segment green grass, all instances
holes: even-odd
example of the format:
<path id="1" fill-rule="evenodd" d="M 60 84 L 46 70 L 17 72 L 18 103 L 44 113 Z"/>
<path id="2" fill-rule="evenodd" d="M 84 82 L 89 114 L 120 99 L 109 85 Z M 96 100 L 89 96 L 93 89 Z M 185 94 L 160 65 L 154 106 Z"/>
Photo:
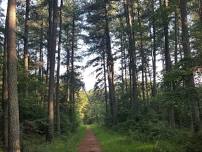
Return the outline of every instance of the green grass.
<path id="1" fill-rule="evenodd" d="M 167 141 L 159 141 L 145 142 L 133 139 L 125 135 L 120 134 L 105 128 L 94 126 L 91 127 L 101 144 L 103 152 L 182 152 L 180 146 L 179 146 L 174 143 Z"/>
<path id="2" fill-rule="evenodd" d="M 59 138 L 55 138 L 55 139 L 52 144 L 48 144 L 44 141 L 46 140 L 41 138 L 43 137 L 37 136 L 27 136 L 25 140 L 24 141 L 24 151 L 29 152 L 77 152 L 77 148 L 80 141 L 83 137 L 85 132 L 85 128 L 84 127 L 80 127 L 77 132 L 70 134 L 72 135 L 64 136 L 63 136 Z"/>

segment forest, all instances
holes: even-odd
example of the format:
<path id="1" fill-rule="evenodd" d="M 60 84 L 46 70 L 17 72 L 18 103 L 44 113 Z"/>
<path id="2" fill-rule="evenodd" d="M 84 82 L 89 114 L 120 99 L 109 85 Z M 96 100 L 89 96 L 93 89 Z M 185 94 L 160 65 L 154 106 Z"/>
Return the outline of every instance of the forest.
<path id="1" fill-rule="evenodd" d="M 202 24 L 202 0 L 0 0 L 0 135 L 0 152 L 139 152 L 202 152 Z M 92 70 L 88 76 L 83 73 Z M 94 83 L 94 87 L 89 87 L 89 83 Z"/>

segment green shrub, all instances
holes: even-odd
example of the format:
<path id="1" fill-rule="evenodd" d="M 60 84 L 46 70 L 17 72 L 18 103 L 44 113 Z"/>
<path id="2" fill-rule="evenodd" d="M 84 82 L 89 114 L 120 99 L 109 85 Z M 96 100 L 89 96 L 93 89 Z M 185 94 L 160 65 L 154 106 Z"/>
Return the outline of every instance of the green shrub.
<path id="1" fill-rule="evenodd" d="M 50 144 L 51 143 L 46 143 L 45 137 L 37 134 L 33 134 L 27 135 L 24 136 L 23 151 L 28 152 L 76 152 L 77 150 L 78 145 L 83 137 L 85 132 L 85 129 L 82 127 L 80 127 L 73 133 L 66 135 L 66 134 L 62 136 L 58 137 L 55 137 L 54 141 Z"/>
<path id="2" fill-rule="evenodd" d="M 186 151 L 187 152 L 202 152 L 202 132 L 200 132 L 196 134 L 191 136 L 188 140 L 185 147 Z"/>

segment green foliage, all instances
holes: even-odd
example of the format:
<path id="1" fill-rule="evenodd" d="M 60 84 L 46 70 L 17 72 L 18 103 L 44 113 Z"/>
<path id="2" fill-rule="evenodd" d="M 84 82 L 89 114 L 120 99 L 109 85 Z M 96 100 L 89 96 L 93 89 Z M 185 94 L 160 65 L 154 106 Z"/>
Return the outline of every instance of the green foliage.
<path id="1" fill-rule="evenodd" d="M 92 101 L 90 101 L 86 108 L 85 113 L 84 111 L 84 116 L 83 120 L 84 124 L 95 124 L 93 123 L 99 124 L 103 124 L 105 117 L 105 104 L 103 102 L 94 100 Z"/>
<path id="2" fill-rule="evenodd" d="M 22 100 L 21 101 L 20 108 L 21 119 L 26 120 L 32 120 L 39 119 L 43 118 L 47 116 L 47 110 L 42 106 L 44 106 L 43 103 L 37 103 L 36 98 L 34 97 L 29 97 L 29 98 Z"/>
<path id="3" fill-rule="evenodd" d="M 187 152 L 201 152 L 202 150 L 202 132 L 200 132 L 190 137 L 187 142 L 185 147 L 186 151 Z"/>
<path id="4" fill-rule="evenodd" d="M 88 96 L 84 91 L 80 91 L 79 94 L 78 104 L 77 109 L 78 109 L 79 117 L 82 121 L 83 120 L 88 110 L 89 106 Z"/>
<path id="5" fill-rule="evenodd" d="M 101 144 L 103 151 L 104 152 L 177 152 L 182 152 L 182 148 L 179 145 L 168 140 L 164 140 L 148 141 L 142 141 L 137 139 L 131 138 L 131 136 L 126 135 L 122 133 L 118 133 L 108 129 L 100 127 L 94 126 L 92 128 L 98 138 L 101 143 Z M 137 134 L 139 133 L 137 132 L 136 132 Z"/>
<path id="6" fill-rule="evenodd" d="M 24 151 L 35 152 L 77 152 L 77 148 L 80 141 L 83 137 L 85 132 L 85 128 L 84 127 L 80 127 L 79 129 L 72 133 L 70 133 L 67 135 L 61 136 L 60 138 L 58 137 L 52 142 L 54 143 L 48 144 L 50 143 L 46 143 L 45 138 L 38 135 L 27 135 L 24 137 L 24 141 L 23 145 Z"/>
<path id="7" fill-rule="evenodd" d="M 125 122 L 129 127 L 128 133 L 134 138 L 139 139 L 144 141 L 145 140 L 155 140 L 160 138 L 164 138 L 162 139 L 173 137 L 171 136 L 175 135 L 175 132 L 172 131 L 166 127 L 165 126 L 163 123 L 157 122 L 156 123 L 150 122 L 144 122 L 146 121 L 141 122 L 137 122 L 127 121 L 129 122 Z"/>
<path id="8" fill-rule="evenodd" d="M 165 75 L 164 73 L 164 81 L 162 82 L 167 83 L 169 82 L 174 84 L 173 85 L 177 86 L 181 86 L 180 85 L 184 80 L 185 82 L 187 77 L 192 75 L 193 73 L 192 68 L 197 65 L 196 61 L 192 58 L 183 58 L 185 59 L 181 59 L 175 66 L 174 65 L 171 71 L 166 73 Z"/>
<path id="9" fill-rule="evenodd" d="M 84 116 L 84 124 L 91 124 L 95 123 L 102 124 L 104 121 L 104 104 L 98 101 L 94 101 L 90 103 L 88 107 L 87 106 L 88 112 L 87 110 Z"/>
<path id="10" fill-rule="evenodd" d="M 68 114 L 69 113 L 66 113 L 62 111 L 60 111 L 64 113 L 62 114 L 60 120 L 61 118 L 61 125 L 60 123 L 61 127 L 61 133 L 64 134 L 68 134 L 72 131 L 78 127 L 79 126 L 74 124 L 76 124 L 74 119 L 73 123 L 72 121 L 71 123 L 70 118 Z"/>

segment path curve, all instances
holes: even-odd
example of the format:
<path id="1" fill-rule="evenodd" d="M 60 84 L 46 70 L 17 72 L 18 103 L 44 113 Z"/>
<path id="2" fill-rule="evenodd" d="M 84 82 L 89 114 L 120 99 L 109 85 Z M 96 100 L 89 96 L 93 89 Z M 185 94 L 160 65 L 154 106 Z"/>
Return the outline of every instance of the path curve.
<path id="1" fill-rule="evenodd" d="M 96 138 L 96 137 L 92 131 L 93 130 L 87 129 L 86 132 L 85 136 L 81 142 L 78 149 L 78 152 L 101 152 L 100 144 L 99 143 L 97 139 Z"/>

